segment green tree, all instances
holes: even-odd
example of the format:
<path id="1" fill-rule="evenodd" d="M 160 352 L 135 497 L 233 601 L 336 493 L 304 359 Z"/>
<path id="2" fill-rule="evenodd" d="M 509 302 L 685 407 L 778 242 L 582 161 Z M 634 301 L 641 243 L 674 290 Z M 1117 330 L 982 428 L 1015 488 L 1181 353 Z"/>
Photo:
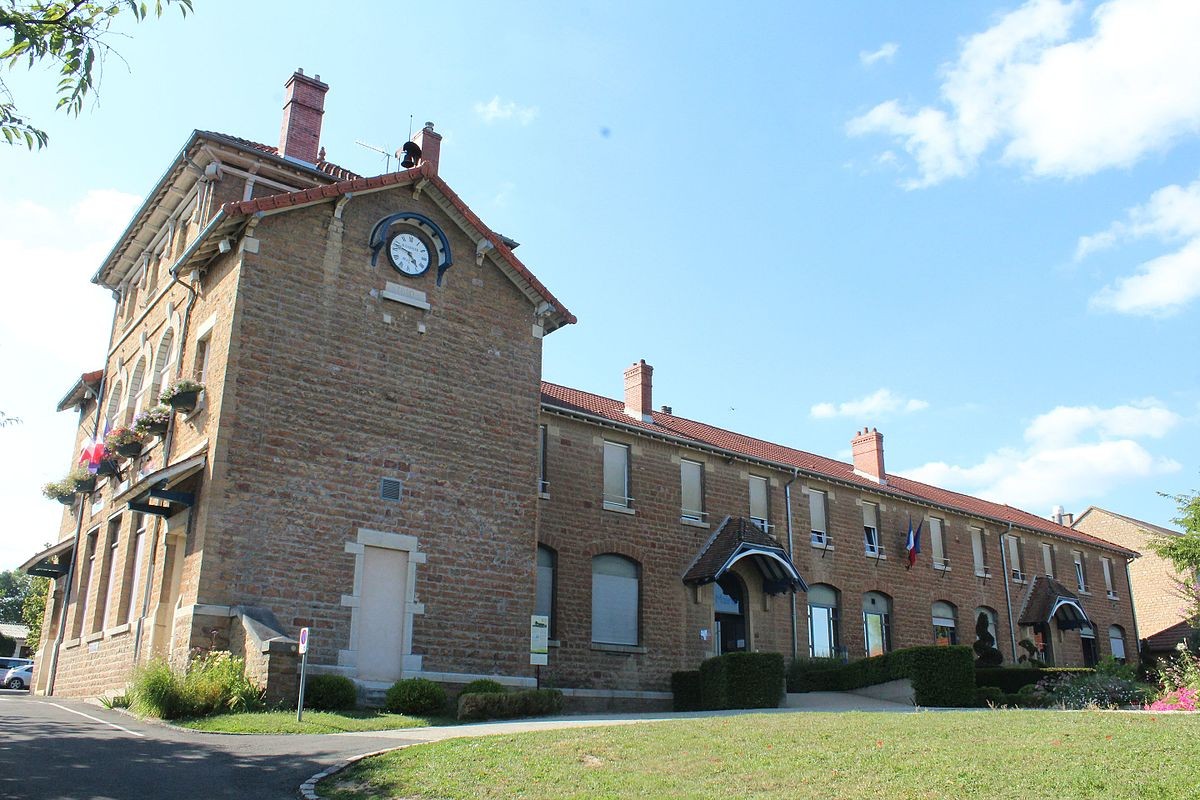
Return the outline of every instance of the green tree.
<path id="1" fill-rule="evenodd" d="M 22 611 L 25 595 L 27 594 L 31 577 L 19 571 L 0 571 L 0 622 L 20 624 L 22 620 Z"/>
<path id="2" fill-rule="evenodd" d="M 1187 495 L 1165 495 L 1176 502 L 1179 515 L 1172 520 L 1184 531 L 1180 536 L 1159 537 L 1150 541 L 1149 546 L 1155 553 L 1171 562 L 1183 579 L 1177 581 L 1179 591 L 1188 604 L 1186 615 L 1193 625 L 1200 625 L 1200 491 Z"/>
<path id="3" fill-rule="evenodd" d="M 0 52 L 0 67 L 13 68 L 24 61 L 30 69 L 43 61 L 57 66 L 60 77 L 57 89 L 58 100 L 56 107 L 76 116 L 81 112 L 84 98 L 96 88 L 96 65 L 110 53 L 115 53 L 106 38 L 113 21 L 123 12 L 129 13 L 139 23 L 152 13 L 160 17 L 164 7 L 174 5 L 185 15 L 192 10 L 192 0 L 154 0 L 153 4 L 136 0 L 109 0 L 105 2 L 26 0 L 0 0 L 0 28 L 8 32 L 11 38 L 7 48 Z M 10 90 L 0 77 L 0 133 L 9 144 L 24 142 L 31 149 L 44 147 L 49 139 L 46 132 L 32 125 L 18 108 Z"/>
<path id="4" fill-rule="evenodd" d="M 50 582 L 48 578 L 37 576 L 29 576 L 29 587 L 24 599 L 22 610 L 23 621 L 28 630 L 26 644 L 31 650 L 36 650 L 40 642 L 46 603 Z"/>

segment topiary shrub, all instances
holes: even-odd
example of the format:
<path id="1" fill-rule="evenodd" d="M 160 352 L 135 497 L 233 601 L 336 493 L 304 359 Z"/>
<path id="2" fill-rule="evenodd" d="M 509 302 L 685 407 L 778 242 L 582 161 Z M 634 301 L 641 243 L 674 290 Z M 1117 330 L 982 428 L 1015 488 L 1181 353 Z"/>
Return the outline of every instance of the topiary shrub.
<path id="1" fill-rule="evenodd" d="M 477 679 L 466 684 L 460 692 L 460 697 L 469 694 L 504 694 L 508 692 L 508 688 L 493 679 Z"/>
<path id="2" fill-rule="evenodd" d="M 700 667 L 701 698 L 704 709 L 778 708 L 784 690 L 784 659 L 780 653 L 751 653 L 739 652 L 726 654 L 705 660 Z"/>
<path id="3" fill-rule="evenodd" d="M 976 655 L 975 667 L 997 667 L 1003 663 L 1003 655 L 1000 650 L 995 647 L 995 639 L 992 635 L 989 628 L 989 618 L 984 612 L 980 612 L 977 618 L 975 629 L 976 635 L 976 640 L 972 647 Z"/>
<path id="4" fill-rule="evenodd" d="M 481 693 L 463 694 L 459 696 L 457 719 L 464 721 L 472 721 L 526 717 L 549 716 L 561 713 L 563 702 L 562 692 L 555 689 L 538 689 L 513 692 L 497 693 Z"/>
<path id="5" fill-rule="evenodd" d="M 348 677 L 331 674 L 319 674 L 308 678 L 305 687 L 305 707 L 315 710 L 333 711 L 354 709 L 357 703 L 357 691 L 354 682 Z"/>
<path id="6" fill-rule="evenodd" d="M 437 715 L 444 711 L 446 704 L 446 693 L 441 685 L 430 680 L 421 678 L 399 680 L 388 689 L 385 699 L 385 707 L 389 712 L 411 715 Z"/>
<path id="7" fill-rule="evenodd" d="M 980 707 L 1001 706 L 1007 704 L 1007 697 L 1005 693 L 997 687 L 985 686 L 987 687 L 977 687 L 975 691 L 976 701 L 976 705 Z"/>
<path id="8" fill-rule="evenodd" d="M 699 670 L 673 672 L 671 678 L 671 688 L 673 696 L 673 711 L 697 711 L 702 709 L 701 674 Z"/>

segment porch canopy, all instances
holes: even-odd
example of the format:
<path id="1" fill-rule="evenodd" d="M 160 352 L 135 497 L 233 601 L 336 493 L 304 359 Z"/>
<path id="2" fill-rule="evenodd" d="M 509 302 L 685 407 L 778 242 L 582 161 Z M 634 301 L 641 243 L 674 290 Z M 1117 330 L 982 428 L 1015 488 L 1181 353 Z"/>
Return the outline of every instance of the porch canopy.
<path id="1" fill-rule="evenodd" d="M 30 575 L 51 578 L 57 578 L 66 574 L 70 567 L 72 560 L 74 548 L 74 537 L 62 541 L 38 553 L 19 567 L 20 571 Z"/>
<path id="2" fill-rule="evenodd" d="M 185 508 L 191 507 L 195 500 L 193 493 L 189 492 L 173 491 L 174 487 L 203 469 L 206 463 L 206 455 L 201 453 L 164 468 L 159 469 L 134 480 L 130 486 L 113 499 L 114 506 L 125 502 L 130 510 L 165 517 L 169 517 Z M 151 503 L 152 500 L 164 501 L 160 503 Z"/>
<path id="3" fill-rule="evenodd" d="M 807 592 L 807 585 L 779 542 L 746 518 L 729 516 L 724 520 L 699 553 L 683 577 L 684 584 L 697 586 L 718 581 L 739 560 L 750 559 L 762 577 L 764 592 L 774 595 L 796 590 Z"/>
<path id="4" fill-rule="evenodd" d="M 1044 575 L 1038 575 L 1033 578 L 1026 595 L 1019 618 L 1019 624 L 1032 626 L 1046 624 L 1053 620 L 1061 630 L 1079 629 L 1088 626 L 1096 628 L 1087 615 L 1078 597 L 1055 579 Z"/>

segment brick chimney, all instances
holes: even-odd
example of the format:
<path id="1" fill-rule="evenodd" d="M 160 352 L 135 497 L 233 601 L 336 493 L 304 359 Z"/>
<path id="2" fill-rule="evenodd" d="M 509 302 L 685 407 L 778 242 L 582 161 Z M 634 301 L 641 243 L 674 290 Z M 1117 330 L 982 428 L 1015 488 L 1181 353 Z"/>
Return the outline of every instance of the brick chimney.
<path id="1" fill-rule="evenodd" d="M 624 374 L 625 382 L 625 413 L 631 417 L 647 422 L 652 421 L 651 413 L 653 408 L 652 401 L 652 379 L 653 367 L 649 365 L 642 359 L 626 370 Z"/>
<path id="2" fill-rule="evenodd" d="M 884 467 L 883 435 L 873 428 L 869 430 L 864 428 L 861 432 L 857 432 L 851 443 L 852 447 L 853 461 L 855 472 L 870 478 L 882 484 L 886 484 L 886 473 Z"/>
<path id="3" fill-rule="evenodd" d="M 421 150 L 421 156 L 420 163 L 430 165 L 434 174 L 437 174 L 440 155 L 440 147 L 442 136 L 434 131 L 434 122 L 426 122 L 423 128 L 413 137 L 413 141 Z"/>
<path id="4" fill-rule="evenodd" d="M 320 81 L 320 76 L 310 77 L 305 75 L 303 69 L 298 69 L 285 84 L 285 96 L 279 146 L 280 155 L 315 165 L 319 159 L 319 145 L 325 95 L 330 86 Z"/>

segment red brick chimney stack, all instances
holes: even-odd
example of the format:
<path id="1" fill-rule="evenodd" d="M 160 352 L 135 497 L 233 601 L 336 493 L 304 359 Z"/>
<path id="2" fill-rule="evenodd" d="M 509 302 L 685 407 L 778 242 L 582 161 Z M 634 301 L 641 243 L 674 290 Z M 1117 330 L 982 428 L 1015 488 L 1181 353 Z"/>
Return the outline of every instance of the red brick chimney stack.
<path id="1" fill-rule="evenodd" d="M 633 418 L 648 422 L 652 420 L 651 413 L 653 409 L 652 398 L 652 379 L 653 367 L 649 365 L 643 359 L 626 370 L 624 374 L 625 382 L 625 413 Z"/>
<path id="2" fill-rule="evenodd" d="M 851 442 L 854 468 L 856 472 L 863 474 L 881 483 L 886 483 L 886 474 L 884 466 L 883 435 L 873 428 L 869 430 L 864 428 L 861 432 L 857 432 Z"/>
<path id="3" fill-rule="evenodd" d="M 430 165 L 434 174 L 437 174 L 440 155 L 440 147 L 442 136 L 434 131 L 434 122 L 426 122 L 423 128 L 413 137 L 413 141 L 421 150 L 421 163 Z"/>
<path id="4" fill-rule="evenodd" d="M 319 145 L 325 95 L 330 86 L 320 81 L 320 76 L 310 77 L 305 75 L 303 69 L 298 69 L 285 84 L 285 101 L 282 120 L 279 149 L 280 155 L 316 165 L 319 159 Z"/>

